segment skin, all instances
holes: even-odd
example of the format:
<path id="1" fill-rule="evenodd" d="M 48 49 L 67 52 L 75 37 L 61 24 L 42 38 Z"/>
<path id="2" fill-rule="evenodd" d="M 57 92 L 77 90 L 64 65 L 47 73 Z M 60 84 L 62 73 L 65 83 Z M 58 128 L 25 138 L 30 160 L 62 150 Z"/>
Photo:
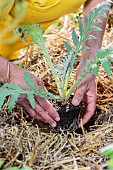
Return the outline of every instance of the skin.
<path id="1" fill-rule="evenodd" d="M 83 102 L 86 108 L 84 108 L 82 116 L 81 115 L 83 125 L 87 123 L 94 114 L 94 113 L 96 106 L 96 86 L 95 77 L 92 72 L 85 78 L 84 79 L 79 85 L 75 93 L 74 97 L 72 101 L 73 105 L 79 105 L 82 100 Z M 95 59 L 95 55 L 98 50 L 101 46 L 104 33 L 106 25 L 106 21 L 107 21 L 105 18 L 97 17 L 103 21 L 101 24 L 96 24 L 94 25 L 99 27 L 104 31 L 99 31 L 97 32 L 95 31 L 91 33 L 93 35 L 97 37 L 97 40 L 91 39 L 93 40 L 88 40 L 83 44 L 90 47 L 90 50 L 84 50 L 86 51 L 82 53 L 82 63 L 78 66 L 77 73 L 77 78 L 82 74 L 85 69 L 87 69 L 87 65 L 86 62 L 87 60 L 91 60 L 94 61 Z M 84 4 L 83 17 L 83 18 L 89 13 L 90 9 L 95 7 L 96 5 L 100 3 L 105 2 L 105 0 L 89 0 Z M 107 14 L 109 13 L 105 11 L 106 15 Z M 80 128 L 80 123 L 79 126 Z"/>
<path id="2" fill-rule="evenodd" d="M 87 123 L 92 116 L 93 116 L 96 105 L 96 89 L 95 76 L 91 73 L 80 83 L 75 93 L 72 103 L 77 106 L 81 101 L 83 101 L 85 105 L 85 109 L 83 112 L 82 118 L 83 120 L 83 124 Z M 50 124 L 51 127 L 55 127 L 60 118 L 58 114 L 51 104 L 49 103 L 47 99 L 39 97 L 35 97 L 35 109 L 32 109 L 31 105 L 30 104 L 25 95 L 21 95 L 18 100 L 18 104 L 23 107 L 24 110 L 32 117 L 39 120 Z M 1 56 L 0 57 L 0 81 L 4 83 L 9 82 L 11 82 L 15 84 L 19 84 L 23 89 L 29 89 L 25 81 L 24 80 L 24 72 L 25 70 L 9 62 Z M 87 69 L 86 61 L 87 59 L 94 60 L 94 56 L 97 51 L 101 46 L 103 36 L 106 24 L 106 20 L 102 18 L 103 22 L 103 23 L 99 25 L 102 29 L 103 31 L 98 33 L 96 32 L 91 33 L 96 36 L 98 40 L 89 40 L 84 43 L 91 47 L 89 48 L 92 50 L 87 50 L 82 54 L 82 58 L 83 62 L 78 66 L 77 73 L 77 78 L 79 77 L 84 70 L 85 69 Z M 83 16 L 87 15 L 87 14 L 91 8 L 95 7 L 98 3 L 104 2 L 104 0 L 87 0 L 87 1 L 84 5 Z M 41 79 L 36 77 L 32 74 L 30 73 L 31 78 L 36 86 L 38 92 L 38 86 L 40 85 L 45 91 L 46 89 Z M 9 71 L 8 73 L 8 69 L 9 67 Z"/>

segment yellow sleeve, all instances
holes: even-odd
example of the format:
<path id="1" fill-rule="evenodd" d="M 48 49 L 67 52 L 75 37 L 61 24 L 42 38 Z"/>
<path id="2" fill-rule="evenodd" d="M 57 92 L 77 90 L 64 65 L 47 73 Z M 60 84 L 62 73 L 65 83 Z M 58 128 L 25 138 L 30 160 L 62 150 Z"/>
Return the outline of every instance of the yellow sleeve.
<path id="1" fill-rule="evenodd" d="M 0 0 L 0 21 L 1 21 L 7 16 L 11 9 L 13 5 L 15 0 Z"/>

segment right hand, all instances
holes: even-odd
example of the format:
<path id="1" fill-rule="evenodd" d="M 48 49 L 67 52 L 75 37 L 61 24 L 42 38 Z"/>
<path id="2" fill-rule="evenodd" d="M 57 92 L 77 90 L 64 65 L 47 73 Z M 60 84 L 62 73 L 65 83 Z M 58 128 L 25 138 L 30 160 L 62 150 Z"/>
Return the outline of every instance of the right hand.
<path id="1" fill-rule="evenodd" d="M 51 127 L 55 127 L 57 123 L 56 122 L 60 120 L 60 118 L 57 112 L 53 107 L 49 101 L 45 98 L 40 97 L 36 96 L 35 97 L 35 109 L 32 108 L 30 104 L 29 100 L 28 100 L 26 95 L 21 95 L 19 98 L 17 103 L 21 106 L 22 106 L 25 111 L 30 114 L 30 116 L 41 121 L 45 123 L 49 123 Z M 25 70 L 18 67 L 16 65 L 10 64 L 10 82 L 11 82 L 15 84 L 19 85 L 25 90 L 29 90 L 29 88 L 24 79 L 24 72 Z M 29 73 L 31 78 L 37 89 L 38 92 L 38 86 L 40 86 L 45 90 L 47 89 L 44 86 L 43 81 L 39 78 L 38 78 L 34 75 L 30 73 Z"/>
<path id="2" fill-rule="evenodd" d="M 94 113 L 96 106 L 96 86 L 95 77 L 93 73 L 88 74 L 83 80 L 82 80 L 78 86 L 76 91 L 74 95 L 74 97 L 72 101 L 73 105 L 78 106 L 82 100 L 83 104 L 84 102 L 84 108 L 83 112 L 81 116 L 83 125 L 87 123 L 91 118 L 94 114 Z M 87 69 L 87 66 L 83 65 L 85 64 L 80 63 L 77 69 L 77 78 L 79 78 L 82 73 L 83 75 L 84 70 Z M 80 124 L 79 122 L 79 126 L 80 128 Z"/>

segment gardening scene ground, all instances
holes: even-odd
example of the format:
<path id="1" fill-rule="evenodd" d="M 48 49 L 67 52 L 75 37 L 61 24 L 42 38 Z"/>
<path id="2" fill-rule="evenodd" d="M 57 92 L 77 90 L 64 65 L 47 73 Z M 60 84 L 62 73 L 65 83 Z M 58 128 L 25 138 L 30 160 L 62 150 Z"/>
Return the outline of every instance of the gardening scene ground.
<path id="1" fill-rule="evenodd" d="M 99 73 L 96 79 L 97 85 L 97 95 L 96 108 L 95 115 L 91 119 L 85 126 L 80 129 L 77 128 L 77 124 L 80 117 L 79 115 L 84 107 L 81 102 L 80 106 L 73 109 L 67 113 L 60 113 L 61 119 L 56 128 L 51 128 L 48 124 L 44 124 L 32 118 L 26 113 L 24 112 L 22 108 L 17 105 L 15 106 L 14 110 L 9 113 L 8 110 L 8 105 L 9 97 L 5 102 L 0 113 L 0 159 L 5 161 L 1 169 L 4 169 L 10 167 L 30 167 L 35 170 L 97 170 L 108 169 L 107 164 L 108 158 L 103 156 L 102 155 L 100 149 L 109 144 L 113 143 L 113 76 L 108 77 L 105 73 L 101 65 L 100 66 Z M 72 30 L 75 29 L 78 34 L 79 15 L 82 17 L 81 10 L 79 12 L 80 14 L 71 14 L 63 17 L 56 21 L 54 25 L 47 29 L 44 35 L 46 38 L 46 45 L 52 60 L 56 65 L 58 60 L 68 53 L 63 42 L 64 40 L 74 47 L 71 36 L 72 34 Z M 48 91 L 56 95 L 58 94 L 57 88 L 49 67 L 44 57 L 42 52 L 39 52 L 39 47 L 36 45 L 29 47 L 23 58 L 21 53 L 20 58 L 14 61 L 13 62 L 21 67 L 28 69 L 31 72 L 42 79 Z M 102 46 L 106 48 L 113 46 L 113 10 L 111 8 Z M 71 77 L 69 83 L 69 87 L 71 87 L 74 81 L 76 76 L 76 72 L 72 72 Z M 60 101 L 57 106 L 53 99 L 49 100 L 58 111 L 61 105 Z M 68 107 L 63 110 L 69 110 L 70 106 L 69 104 Z M 75 70 L 78 63 L 77 62 L 74 66 Z M 80 58 L 81 54 L 80 52 L 77 58 Z M 75 121 L 75 113 L 77 118 Z M 112 72 L 113 70 L 113 64 L 112 66 Z"/>

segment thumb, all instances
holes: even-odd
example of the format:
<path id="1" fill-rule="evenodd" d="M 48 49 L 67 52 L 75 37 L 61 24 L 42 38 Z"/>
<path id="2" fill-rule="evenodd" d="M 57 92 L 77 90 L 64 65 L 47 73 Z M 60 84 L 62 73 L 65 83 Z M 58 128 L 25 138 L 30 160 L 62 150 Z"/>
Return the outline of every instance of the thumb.
<path id="1" fill-rule="evenodd" d="M 74 95 L 73 100 L 72 98 L 72 103 L 74 106 L 78 106 L 83 99 L 85 91 L 85 87 L 79 87 Z"/>

